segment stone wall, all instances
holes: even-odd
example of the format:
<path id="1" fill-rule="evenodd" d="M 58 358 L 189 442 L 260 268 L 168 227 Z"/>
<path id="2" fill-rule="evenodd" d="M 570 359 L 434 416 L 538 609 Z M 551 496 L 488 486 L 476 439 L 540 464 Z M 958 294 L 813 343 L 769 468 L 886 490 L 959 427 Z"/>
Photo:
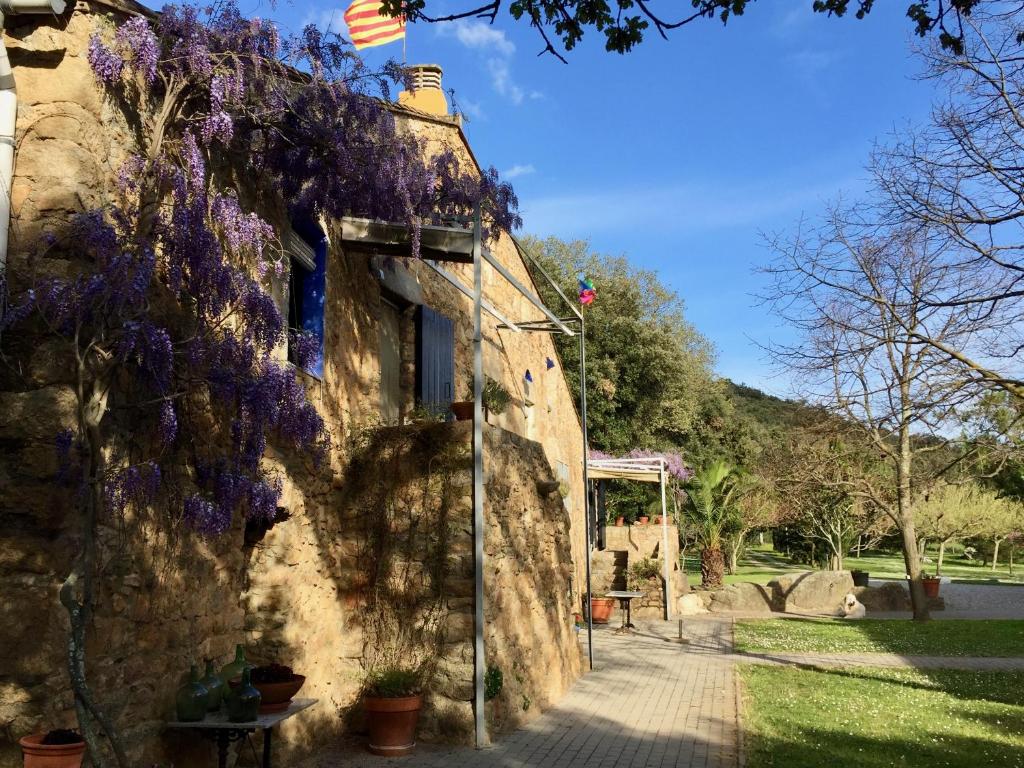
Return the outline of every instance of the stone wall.
<path id="1" fill-rule="evenodd" d="M 321 703 L 283 731 L 281 750 L 308 749 L 359 724 L 348 719 L 370 651 L 365 628 L 367 523 L 380 511 L 363 505 L 352 475 L 353 436 L 371 434 L 380 417 L 380 369 L 377 327 L 384 291 L 370 256 L 341 250 L 338 223 L 327 222 L 331 246 L 327 275 L 325 361 L 322 379 L 307 378 L 308 390 L 332 433 L 332 453 L 321 467 L 270 449 L 265 461 L 283 480 L 285 518 L 258 537 L 240 522 L 217 539 L 202 539 L 180 525 L 180 511 L 149 508 L 121 520 L 100 521 L 102 580 L 88 640 L 89 675 L 98 698 L 120 725 L 134 759 L 187 766 L 208 759 L 208 748 L 162 730 L 173 708 L 173 695 L 191 661 L 211 657 L 226 663 L 236 642 L 246 642 L 255 661 L 279 660 L 308 674 L 305 693 Z M 570 618 L 579 605 L 583 567 L 582 437 L 578 418 L 550 337 L 502 332 L 490 318 L 485 325 L 486 371 L 512 391 L 516 403 L 488 429 L 487 660 L 503 670 L 506 689 L 489 707 L 489 717 L 499 729 L 529 718 L 559 697 L 581 670 Z M 67 622 L 56 595 L 79 545 L 73 491 L 56 482 L 54 437 L 74 416 L 67 361 L 54 345 L 8 334 L 1 341 L 10 366 L 0 366 L 0 754 L 0 768 L 21 764 L 15 740 L 25 733 L 75 722 L 64 659 Z M 112 199 L 114 173 L 136 145 L 130 117 L 98 90 L 85 58 L 89 37 L 110 8 L 81 2 L 60 20 L 13 16 L 4 30 L 19 94 L 17 162 L 12 197 L 10 272 L 24 275 L 41 232 L 58 227 L 73 213 L 98 207 Z M 452 538 L 452 574 L 445 600 L 448 639 L 424 727 L 429 738 L 465 739 L 469 701 L 471 569 L 468 565 L 468 484 L 463 476 L 464 491 L 452 508 L 461 517 Z M 455 319 L 457 382 L 469 371 L 471 328 L 468 300 L 420 263 L 405 267 L 419 283 L 426 303 Z M 419 121 L 406 115 L 404 123 L 473 161 L 455 120 Z M 533 318 L 537 312 L 489 269 L 485 295 L 514 318 Z M 414 492 L 423 475 L 373 477 L 408 511 L 417 509 Z M 402 311 L 404 413 L 411 411 L 410 306 Z M 501 235 L 491 249 L 522 281 L 530 279 L 508 236 Z M 570 496 L 541 497 L 532 483 L 536 478 L 560 479 L 568 477 Z M 465 444 L 467 425 L 438 425 L 434 436 L 447 435 L 438 445 Z M 270 200 L 260 212 L 276 226 L 284 226 L 283 206 Z M 72 267 L 67 261 L 44 260 L 35 265 L 40 272 L 63 273 Z M 528 368 L 536 381 L 528 391 L 524 376 Z M 255 190 L 242 190 L 244 199 L 256 199 Z M 421 497 L 418 514 L 430 514 Z"/>

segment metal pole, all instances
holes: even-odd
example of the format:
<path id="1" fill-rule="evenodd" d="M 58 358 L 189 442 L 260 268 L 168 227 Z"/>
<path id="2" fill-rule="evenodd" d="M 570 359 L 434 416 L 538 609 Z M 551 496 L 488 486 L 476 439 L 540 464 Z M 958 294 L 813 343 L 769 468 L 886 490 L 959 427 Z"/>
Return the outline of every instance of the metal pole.
<path id="1" fill-rule="evenodd" d="M 663 569 L 665 585 L 664 589 L 665 599 L 665 619 L 670 621 L 672 617 L 671 602 L 671 588 L 670 584 L 671 566 L 669 559 L 669 541 L 667 519 L 666 496 L 666 482 L 665 459 L 662 457 L 660 469 L 660 484 L 662 516 L 661 515 L 663 538 L 662 546 L 663 560 Z"/>
<path id="2" fill-rule="evenodd" d="M 479 749 L 487 745 L 487 737 L 484 713 L 484 682 L 485 666 L 484 643 L 484 522 L 483 423 L 484 419 L 482 398 L 483 388 L 482 331 L 482 232 L 480 207 L 478 203 L 474 211 L 473 233 L 474 294 L 473 379 L 474 408 L 473 429 L 473 515 L 474 561 L 474 699 L 475 745 Z"/>
<path id="3" fill-rule="evenodd" d="M 586 572 L 586 593 L 588 601 L 592 601 L 591 585 L 591 529 L 590 492 L 588 472 L 589 449 L 587 423 L 586 377 L 585 338 L 585 322 L 581 314 L 579 319 L 580 329 L 580 371 L 581 413 L 583 444 L 584 515 L 584 524 L 586 535 L 586 550 L 585 554 Z M 588 647 L 588 658 L 590 670 L 594 669 L 593 636 L 592 602 L 586 605 Z"/>

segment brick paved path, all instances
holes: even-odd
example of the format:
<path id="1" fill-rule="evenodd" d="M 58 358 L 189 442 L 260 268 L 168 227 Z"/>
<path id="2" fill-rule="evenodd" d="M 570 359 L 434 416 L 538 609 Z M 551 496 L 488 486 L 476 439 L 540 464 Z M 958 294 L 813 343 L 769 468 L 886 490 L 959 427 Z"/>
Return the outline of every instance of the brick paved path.
<path id="1" fill-rule="evenodd" d="M 677 624 L 645 623 L 637 635 L 617 636 L 607 627 L 595 632 L 595 670 L 583 676 L 559 705 L 485 750 L 443 748 L 421 745 L 414 756 L 387 759 L 386 765 L 414 768 L 543 768 L 734 768 L 738 765 L 736 685 L 733 660 L 730 656 L 732 631 L 730 619 L 686 619 L 687 645 L 676 644 Z M 358 751 L 322 755 L 303 764 L 302 768 L 382 768 L 386 762 Z"/>

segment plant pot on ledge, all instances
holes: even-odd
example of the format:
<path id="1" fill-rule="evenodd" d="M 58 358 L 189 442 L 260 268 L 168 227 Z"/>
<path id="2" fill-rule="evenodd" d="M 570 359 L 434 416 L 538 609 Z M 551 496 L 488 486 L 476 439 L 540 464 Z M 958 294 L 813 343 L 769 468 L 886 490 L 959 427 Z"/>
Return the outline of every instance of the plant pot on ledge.
<path id="1" fill-rule="evenodd" d="M 937 598 L 939 594 L 941 579 L 937 577 L 922 576 L 922 583 L 926 597 L 931 598 Z"/>
<path id="2" fill-rule="evenodd" d="M 22 750 L 25 768 L 80 768 L 87 745 L 80 735 L 73 731 L 60 730 L 23 737 L 19 741 Z"/>
<path id="3" fill-rule="evenodd" d="M 646 525 L 649 521 L 649 516 L 640 516 L 636 524 L 639 525 Z"/>
<path id="4" fill-rule="evenodd" d="M 615 520 L 615 527 L 624 527 L 625 521 L 625 520 L 624 516 L 618 516 Z"/>
<path id="5" fill-rule="evenodd" d="M 457 421 L 469 421 L 473 419 L 474 401 L 459 401 L 451 403 L 451 410 Z"/>
<path id="6" fill-rule="evenodd" d="M 851 571 L 851 575 L 853 582 L 856 587 L 869 587 L 869 572 L 862 570 L 855 569 Z"/>

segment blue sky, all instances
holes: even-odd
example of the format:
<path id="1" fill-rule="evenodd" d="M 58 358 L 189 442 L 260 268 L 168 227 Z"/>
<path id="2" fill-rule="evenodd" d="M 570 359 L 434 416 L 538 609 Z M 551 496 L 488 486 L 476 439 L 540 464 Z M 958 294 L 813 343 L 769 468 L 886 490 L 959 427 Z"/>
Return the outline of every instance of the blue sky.
<path id="1" fill-rule="evenodd" d="M 465 129 L 481 164 L 496 166 L 518 189 L 526 233 L 588 239 L 595 250 L 628 256 L 633 262 L 656 270 L 685 300 L 689 319 L 716 344 L 720 374 L 784 395 L 789 384 L 773 374 L 756 345 L 786 334 L 753 298 L 763 280 L 753 269 L 767 260 L 761 233 L 791 230 L 801 216 L 815 217 L 829 198 L 857 196 L 865 187 L 864 165 L 873 143 L 907 122 L 925 119 L 934 96 L 932 84 L 914 78 L 920 66 L 911 53 L 911 25 L 904 15 L 906 3 L 879 3 L 867 19 L 830 19 L 810 12 L 811 0 L 760 0 L 727 25 L 705 20 L 674 32 L 666 43 L 655 35 L 626 56 L 604 52 L 602 35 L 593 34 L 567 56 L 569 65 L 536 53 L 543 47 L 537 34 L 503 12 L 493 27 L 480 22 L 409 26 L 407 45 L 409 63 L 437 62 L 445 69 L 444 87 L 455 89 L 457 102 L 470 119 Z M 340 24 L 345 5 L 284 0 L 273 15 L 292 28 L 306 21 Z M 400 43 L 365 51 L 370 64 L 401 56 Z M 434 0 L 429 7 L 437 11 L 451 0 Z"/>

